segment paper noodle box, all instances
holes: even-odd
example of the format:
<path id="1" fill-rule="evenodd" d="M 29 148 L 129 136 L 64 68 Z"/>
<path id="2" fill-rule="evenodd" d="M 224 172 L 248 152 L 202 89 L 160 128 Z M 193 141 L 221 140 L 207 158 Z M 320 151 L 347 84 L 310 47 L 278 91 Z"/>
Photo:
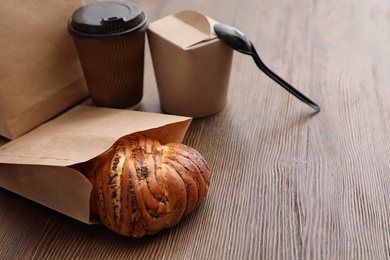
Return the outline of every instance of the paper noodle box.
<path id="1" fill-rule="evenodd" d="M 147 32 L 160 100 L 162 110 L 168 113 L 196 117 L 202 117 L 216 113 L 225 107 L 227 101 L 227 97 L 233 50 L 218 39 L 213 29 L 215 21 L 195 11 L 188 10 L 171 15 L 151 23 Z"/>

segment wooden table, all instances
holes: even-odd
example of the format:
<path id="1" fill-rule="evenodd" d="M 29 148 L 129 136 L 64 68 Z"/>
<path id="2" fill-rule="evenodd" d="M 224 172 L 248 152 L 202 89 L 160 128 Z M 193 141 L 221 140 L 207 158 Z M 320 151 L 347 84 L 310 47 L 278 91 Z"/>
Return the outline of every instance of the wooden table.
<path id="1" fill-rule="evenodd" d="M 212 183 L 207 197 L 200 207 L 172 229 L 140 239 L 122 237 L 101 226 L 89 226 L 0 188 L 0 259 L 272 259 L 390 259 L 390 253 L 390 2 L 385 0 L 360 1 L 340 0 L 239 0 L 221 1 L 138 0 L 134 2 L 148 12 L 150 22 L 183 9 L 198 10 L 220 22 L 231 24 L 243 31 L 253 42 L 264 62 L 274 71 L 320 105 L 322 110 L 317 114 L 258 70 L 249 56 L 235 53 L 233 62 L 227 107 L 217 115 L 193 120 L 184 142 L 203 153 L 212 170 Z M 158 96 L 149 52 L 146 56 L 144 111 L 160 112 Z"/>

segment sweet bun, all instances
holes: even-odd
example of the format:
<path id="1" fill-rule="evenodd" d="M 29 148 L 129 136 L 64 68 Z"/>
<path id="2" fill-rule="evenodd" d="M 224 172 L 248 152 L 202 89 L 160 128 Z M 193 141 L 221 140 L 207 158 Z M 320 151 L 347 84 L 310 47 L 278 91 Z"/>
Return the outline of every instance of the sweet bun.
<path id="1" fill-rule="evenodd" d="M 210 182 L 210 170 L 201 154 L 192 148 L 182 144 L 174 143 L 162 145 L 157 141 L 140 133 L 136 133 L 121 138 L 105 153 L 85 163 L 73 167 L 86 175 L 93 185 L 91 197 L 91 211 L 99 215 L 101 222 L 110 229 L 125 236 L 140 237 L 158 232 L 175 225 L 185 216 L 194 210 L 202 201 L 207 194 Z"/>

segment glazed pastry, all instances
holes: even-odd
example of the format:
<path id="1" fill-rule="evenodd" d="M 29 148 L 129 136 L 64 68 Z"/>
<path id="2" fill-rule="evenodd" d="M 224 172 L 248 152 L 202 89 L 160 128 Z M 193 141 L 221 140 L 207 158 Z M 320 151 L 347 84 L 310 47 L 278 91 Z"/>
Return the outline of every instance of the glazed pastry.
<path id="1" fill-rule="evenodd" d="M 126 236 L 141 237 L 145 235 L 152 234 L 175 225 L 185 216 L 194 210 L 202 201 L 207 193 L 210 182 L 210 171 L 204 159 L 199 152 L 185 145 L 172 143 L 162 146 L 158 141 L 139 133 L 135 133 L 121 138 L 105 153 L 85 163 L 79 164 L 72 167 L 85 174 L 93 185 L 91 197 L 91 212 L 98 214 L 102 223 L 110 229 L 118 233 Z"/>

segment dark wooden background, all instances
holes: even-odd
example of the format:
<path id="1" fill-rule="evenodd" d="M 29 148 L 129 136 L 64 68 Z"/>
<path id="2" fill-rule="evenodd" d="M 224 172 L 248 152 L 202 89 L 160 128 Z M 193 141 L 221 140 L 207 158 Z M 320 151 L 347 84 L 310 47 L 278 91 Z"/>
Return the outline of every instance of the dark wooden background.
<path id="1" fill-rule="evenodd" d="M 390 259 L 390 253 L 390 63 L 390 2 L 386 0 L 359 1 L 353 0 L 235 0 L 225 1 L 133 0 L 148 13 L 150 22 L 183 9 L 199 10 L 217 21 L 233 25 L 242 31 L 252 40 L 264 62 L 273 70 L 320 105 L 323 111 L 314 115 L 312 109 L 295 98 L 257 69 L 251 58 L 236 52 L 234 56 L 227 106 L 223 111 L 211 117 L 194 120 L 183 142 L 202 152 L 212 170 L 212 182 L 207 198 L 199 208 L 173 228 L 154 235 L 140 239 L 122 237 L 101 226 L 88 226 L 0 188 L 0 259 L 275 259 Z M 142 111 L 160 112 L 158 96 L 149 52 L 146 52 L 145 90 Z"/>

